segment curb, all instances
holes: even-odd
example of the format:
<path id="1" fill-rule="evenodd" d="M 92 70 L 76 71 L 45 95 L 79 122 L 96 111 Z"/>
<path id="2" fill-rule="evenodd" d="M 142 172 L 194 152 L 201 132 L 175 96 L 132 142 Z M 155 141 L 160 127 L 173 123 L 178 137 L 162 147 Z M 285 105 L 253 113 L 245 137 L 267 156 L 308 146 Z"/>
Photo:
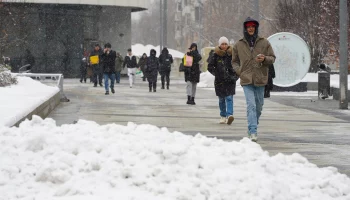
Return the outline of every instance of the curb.
<path id="1" fill-rule="evenodd" d="M 45 118 L 49 115 L 51 111 L 55 109 L 60 103 L 61 96 L 60 92 L 57 92 L 56 94 L 46 101 L 39 106 L 27 115 L 15 123 L 13 126 L 17 126 L 18 127 L 20 123 L 27 119 L 31 120 L 33 115 L 35 115 L 39 116 L 44 119 Z"/>

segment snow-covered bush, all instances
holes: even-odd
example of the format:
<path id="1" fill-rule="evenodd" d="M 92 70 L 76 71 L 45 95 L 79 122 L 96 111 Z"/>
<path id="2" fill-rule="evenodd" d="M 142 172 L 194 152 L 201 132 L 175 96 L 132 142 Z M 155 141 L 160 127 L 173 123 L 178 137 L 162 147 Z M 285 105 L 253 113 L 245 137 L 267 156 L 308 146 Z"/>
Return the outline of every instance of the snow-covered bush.
<path id="1" fill-rule="evenodd" d="M 11 72 L 4 66 L 0 65 L 0 87 L 3 87 L 8 86 L 12 84 L 17 84 L 17 78 L 11 75 Z"/>

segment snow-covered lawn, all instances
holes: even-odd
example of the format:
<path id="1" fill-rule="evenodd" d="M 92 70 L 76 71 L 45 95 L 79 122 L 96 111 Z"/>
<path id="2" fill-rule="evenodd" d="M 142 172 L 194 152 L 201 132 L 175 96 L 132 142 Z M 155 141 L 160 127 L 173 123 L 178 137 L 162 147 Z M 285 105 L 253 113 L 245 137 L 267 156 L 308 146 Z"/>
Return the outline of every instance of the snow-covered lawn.
<path id="1" fill-rule="evenodd" d="M 258 145 L 245 138 L 238 142 L 227 142 L 212 138 L 208 138 L 199 134 L 193 137 L 177 132 L 170 132 L 165 128 L 160 128 L 150 125 L 138 125 L 130 123 L 126 126 L 112 124 L 100 126 L 94 122 L 81 120 L 76 124 L 57 126 L 52 119 L 43 120 L 35 116 L 32 121 L 25 121 L 18 127 L 9 128 L 5 127 L 0 128 L 0 199 L 71 200 L 104 200 L 108 199 L 123 200 L 243 200 L 251 199 L 282 200 L 320 200 L 331 199 L 346 200 L 350 199 L 350 179 L 345 175 L 338 173 L 334 167 L 319 168 L 298 154 L 288 155 L 279 154 L 275 156 L 271 156 Z"/>
<path id="2" fill-rule="evenodd" d="M 39 82 L 27 77 L 23 77 L 17 76 L 18 84 L 7 87 L 0 87 L 0 125 L 10 126 L 14 125 L 17 121 L 21 119 L 27 115 L 44 102 L 51 98 L 53 96 L 59 91 L 58 87 L 54 87 L 45 85 Z"/>

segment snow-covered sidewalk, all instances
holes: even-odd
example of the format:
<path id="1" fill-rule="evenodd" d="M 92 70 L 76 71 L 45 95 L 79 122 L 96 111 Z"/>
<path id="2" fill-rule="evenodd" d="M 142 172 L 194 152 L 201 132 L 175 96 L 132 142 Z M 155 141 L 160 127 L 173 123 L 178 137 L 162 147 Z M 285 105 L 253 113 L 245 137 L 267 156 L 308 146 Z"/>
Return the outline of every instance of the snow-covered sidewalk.
<path id="1" fill-rule="evenodd" d="M 0 125 L 11 126 L 15 124 L 19 120 L 26 116 L 36 108 L 56 94 L 59 90 L 58 87 L 54 87 L 45 85 L 28 77 L 24 77 L 18 76 L 18 84 L 7 87 L 0 87 Z"/>
<path id="2" fill-rule="evenodd" d="M 45 200 L 49 199 L 72 200 L 88 199 L 93 200 L 109 199 L 130 200 L 224 200 L 240 199 L 293 200 L 299 199 L 316 200 L 332 199 L 345 200 L 350 199 L 350 179 L 345 175 L 338 173 L 334 167 L 319 168 L 298 154 L 269 156 L 268 152 L 262 150 L 258 144 L 251 142 L 246 138 L 238 142 L 225 142 L 221 140 L 205 137 L 199 134 L 193 137 L 177 132 L 170 132 L 165 128 L 160 128 L 150 125 L 138 125 L 130 123 L 126 126 L 112 124 L 100 126 L 94 122 L 80 120 L 77 124 L 63 125 L 59 128 L 52 119 L 43 120 L 35 116 L 32 121 L 24 121 L 19 128 L 0 128 L 0 189 L 1 199 L 28 199 Z"/>

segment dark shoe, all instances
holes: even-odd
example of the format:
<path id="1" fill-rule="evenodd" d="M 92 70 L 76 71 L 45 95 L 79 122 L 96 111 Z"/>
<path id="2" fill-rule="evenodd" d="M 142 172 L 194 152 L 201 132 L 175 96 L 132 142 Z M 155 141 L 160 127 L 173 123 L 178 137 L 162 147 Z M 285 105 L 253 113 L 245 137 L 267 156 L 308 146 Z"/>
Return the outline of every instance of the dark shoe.
<path id="1" fill-rule="evenodd" d="M 93 87 L 97 87 L 97 85 L 95 83 Z"/>
<path id="2" fill-rule="evenodd" d="M 149 88 L 149 92 L 152 92 L 152 88 Z"/>
<path id="3" fill-rule="evenodd" d="M 86 83 L 86 80 L 84 80 L 84 83 Z"/>
<path id="4" fill-rule="evenodd" d="M 105 95 L 109 95 L 109 91 L 107 91 L 106 90 Z"/>
<path id="5" fill-rule="evenodd" d="M 191 96 L 187 96 L 188 98 L 186 105 L 187 104 L 191 104 Z"/>
<path id="6" fill-rule="evenodd" d="M 82 80 L 79 81 L 82 83 Z"/>
<path id="7" fill-rule="evenodd" d="M 111 91 L 114 95 L 115 91 L 114 88 L 111 88 Z"/>
<path id="8" fill-rule="evenodd" d="M 153 91 L 154 92 L 156 92 L 155 88 Z"/>
<path id="9" fill-rule="evenodd" d="M 103 87 L 102 83 L 98 84 L 102 87 Z"/>
<path id="10" fill-rule="evenodd" d="M 191 103 L 190 104 L 192 105 L 196 105 L 195 100 L 194 102 L 194 97 L 191 98 Z"/>
<path id="11" fill-rule="evenodd" d="M 162 85 L 161 89 L 165 89 L 164 85 Z"/>
<path id="12" fill-rule="evenodd" d="M 167 90 L 169 90 L 169 85 L 167 85 Z"/>

